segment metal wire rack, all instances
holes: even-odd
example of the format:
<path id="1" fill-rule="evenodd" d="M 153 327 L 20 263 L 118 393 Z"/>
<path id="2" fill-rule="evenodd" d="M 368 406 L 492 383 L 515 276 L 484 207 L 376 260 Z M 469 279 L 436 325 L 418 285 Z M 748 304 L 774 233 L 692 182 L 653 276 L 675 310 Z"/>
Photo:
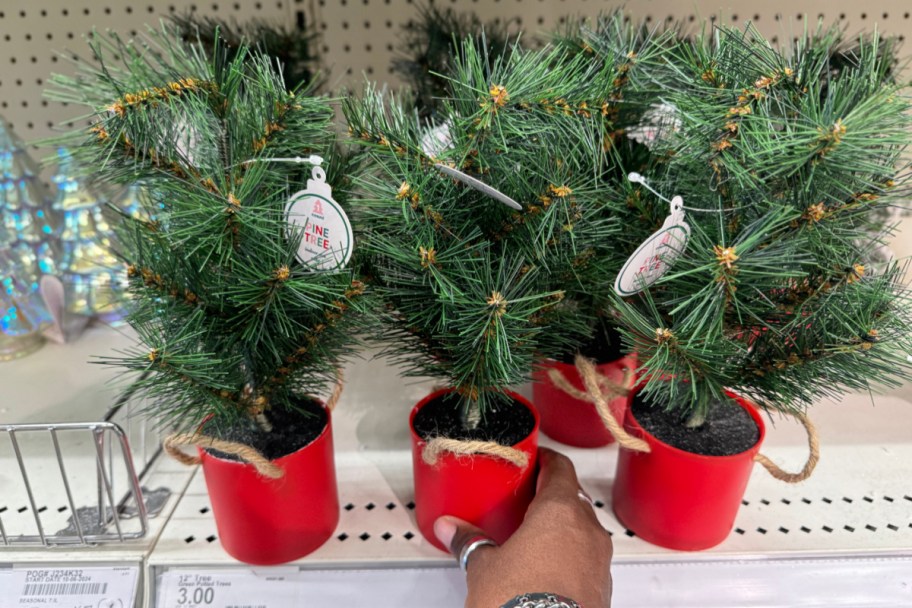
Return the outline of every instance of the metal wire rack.
<path id="1" fill-rule="evenodd" d="M 79 422 L 11 424 L 0 425 L 0 434 L 6 434 L 7 441 L 0 441 L 0 539 L 5 547 L 76 547 L 144 538 L 149 530 L 148 518 L 162 508 L 170 493 L 168 487 L 149 490 L 141 486 L 141 482 L 160 452 L 155 429 L 134 414 L 140 405 L 127 392 L 108 412 L 101 421 Z M 131 447 L 131 438 L 135 439 L 139 449 Z"/>

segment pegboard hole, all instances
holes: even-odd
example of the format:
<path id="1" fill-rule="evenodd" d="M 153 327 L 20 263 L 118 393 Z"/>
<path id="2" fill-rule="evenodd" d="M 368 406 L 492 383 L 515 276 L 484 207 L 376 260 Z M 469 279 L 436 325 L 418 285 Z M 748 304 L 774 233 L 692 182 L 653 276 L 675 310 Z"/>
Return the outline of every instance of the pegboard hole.
<path id="1" fill-rule="evenodd" d="M 833 529 L 831 527 L 827 526 L 823 526 L 822 528 L 825 532 L 830 533 L 834 532 L 833 531 Z"/>
<path id="2" fill-rule="evenodd" d="M 898 531 L 899 527 L 892 524 L 888 524 L 886 527 L 891 530 L 894 531 Z"/>
<path id="3" fill-rule="evenodd" d="M 199 509 L 199 513 L 204 514 L 208 513 L 210 510 L 211 509 L 207 506 L 206 506 Z"/>
<path id="4" fill-rule="evenodd" d="M 205 538 L 206 542 L 211 544 L 211 543 L 217 540 L 217 536 L 215 535 L 211 535 Z"/>
<path id="5" fill-rule="evenodd" d="M 411 540 L 415 535 L 411 531 L 407 531 L 403 536 L 406 540 Z"/>
<path id="6" fill-rule="evenodd" d="M 811 531 L 811 529 L 805 526 L 801 526 L 800 530 L 806 533 L 810 533 Z"/>
<path id="7" fill-rule="evenodd" d="M 349 535 L 348 534 L 343 532 L 337 536 L 337 539 L 340 541 L 344 541 L 349 538 Z"/>
<path id="8" fill-rule="evenodd" d="M 195 539 L 195 538 L 192 534 L 184 539 L 185 543 L 189 544 L 192 543 Z"/>
<path id="9" fill-rule="evenodd" d="M 390 540 L 392 538 L 392 534 L 388 531 L 381 535 L 381 538 L 386 541 Z"/>
<path id="10" fill-rule="evenodd" d="M 373 510 L 376 506 L 374 503 L 370 502 L 364 507 L 369 511 Z"/>
<path id="11" fill-rule="evenodd" d="M 343 508 L 347 511 L 350 511 L 354 509 L 355 507 L 355 505 L 351 503 L 347 503 Z"/>
<path id="12" fill-rule="evenodd" d="M 369 540 L 370 536 L 367 532 L 365 532 L 360 535 L 359 534 L 359 538 L 363 541 L 365 541 Z"/>

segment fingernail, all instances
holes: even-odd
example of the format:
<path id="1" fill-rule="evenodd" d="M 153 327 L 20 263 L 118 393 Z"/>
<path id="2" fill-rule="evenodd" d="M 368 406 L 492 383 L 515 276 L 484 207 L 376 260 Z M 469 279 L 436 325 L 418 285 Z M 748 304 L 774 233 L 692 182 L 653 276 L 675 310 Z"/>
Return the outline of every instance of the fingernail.
<path id="1" fill-rule="evenodd" d="M 446 547 L 451 547 L 453 539 L 457 530 L 457 526 L 456 525 L 449 516 L 441 516 L 435 521 L 433 526 L 435 535 L 440 542 Z"/>

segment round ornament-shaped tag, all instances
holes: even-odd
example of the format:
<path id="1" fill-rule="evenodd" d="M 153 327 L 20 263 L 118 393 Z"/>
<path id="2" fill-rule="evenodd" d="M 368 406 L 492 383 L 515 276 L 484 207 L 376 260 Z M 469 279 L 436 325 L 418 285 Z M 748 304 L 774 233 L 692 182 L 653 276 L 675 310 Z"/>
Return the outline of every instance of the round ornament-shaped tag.
<path id="1" fill-rule="evenodd" d="M 660 229 L 648 237 L 634 252 L 628 259 L 617 276 L 614 287 L 618 294 L 625 297 L 633 295 L 647 288 L 659 280 L 684 252 L 690 235 L 690 228 L 684 219 L 683 200 L 679 195 L 671 200 L 671 213 L 666 219 Z"/>
<path id="2" fill-rule="evenodd" d="M 304 267 L 315 271 L 331 271 L 343 269 L 349 262 L 353 249 L 353 234 L 350 222 L 342 208 L 332 197 L 331 187 L 325 182 L 326 176 L 324 170 L 317 165 L 312 171 L 312 179 L 308 180 L 306 189 L 298 192 L 292 196 L 286 207 L 289 235 L 300 240 L 296 257 Z"/>

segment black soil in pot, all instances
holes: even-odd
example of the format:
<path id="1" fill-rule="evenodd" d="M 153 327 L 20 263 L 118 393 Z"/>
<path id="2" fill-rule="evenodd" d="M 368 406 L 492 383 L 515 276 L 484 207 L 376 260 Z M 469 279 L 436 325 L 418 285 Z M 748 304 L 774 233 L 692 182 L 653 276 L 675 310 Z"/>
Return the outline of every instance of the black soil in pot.
<path id="1" fill-rule="evenodd" d="M 312 442 L 322 433 L 328 422 L 327 413 L 318 401 L 311 399 L 303 399 L 298 402 L 296 411 L 292 411 L 276 409 L 267 411 L 266 415 L 274 428 L 268 433 L 259 428 L 253 420 L 246 421 L 242 424 L 223 428 L 207 425 L 203 428 L 203 432 L 223 440 L 241 443 L 253 447 L 271 461 L 293 453 Z M 235 456 L 222 453 L 216 450 L 206 450 L 213 455 L 226 460 L 240 460 Z"/>
<path id="2" fill-rule="evenodd" d="M 474 429 L 463 428 L 460 406 L 461 400 L 456 392 L 444 394 L 425 404 L 416 414 L 413 420 L 414 431 L 424 440 L 442 437 L 460 440 L 472 440 L 493 441 L 510 447 L 528 437 L 534 428 L 535 420 L 533 415 L 526 406 L 512 398 L 493 400 L 492 406 L 487 408 L 478 427 Z"/>
<path id="3" fill-rule="evenodd" d="M 610 324 L 600 323 L 596 327 L 594 333 L 587 342 L 581 345 L 578 352 L 588 359 L 593 360 L 597 364 L 609 363 L 625 356 L 621 335 L 615 326 Z M 577 352 L 573 352 L 560 357 L 560 362 L 574 366 Z"/>
<path id="4" fill-rule="evenodd" d="M 760 438 L 760 432 L 756 423 L 749 413 L 734 401 L 724 402 L 715 401 L 711 405 L 705 421 L 699 428 L 688 428 L 685 423 L 687 419 L 682 417 L 679 411 L 666 411 L 661 408 L 651 406 L 641 393 L 634 397 L 631 407 L 632 414 L 643 429 L 665 443 L 681 450 L 696 454 L 711 456 L 726 456 L 741 453 L 753 447 Z"/>

